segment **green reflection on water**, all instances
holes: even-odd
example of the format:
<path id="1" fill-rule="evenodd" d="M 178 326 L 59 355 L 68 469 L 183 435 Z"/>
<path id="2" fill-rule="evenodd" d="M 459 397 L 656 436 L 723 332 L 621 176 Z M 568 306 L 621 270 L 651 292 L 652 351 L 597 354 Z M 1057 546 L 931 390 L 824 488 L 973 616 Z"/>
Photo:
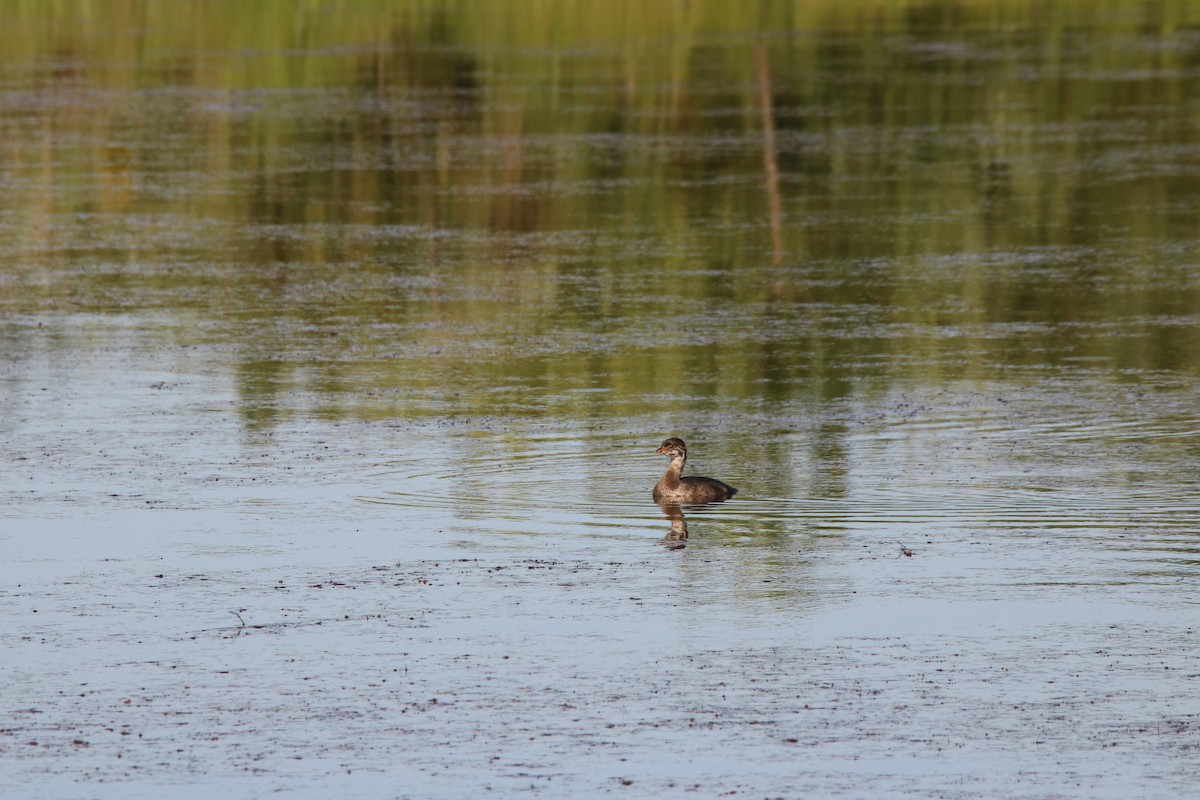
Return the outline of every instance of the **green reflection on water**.
<path id="1" fill-rule="evenodd" d="M 1096 368 L 1113 380 L 1161 370 L 1195 373 L 1198 365 L 1196 237 L 1200 104 L 1200 7 L 1189 3 L 793 3 L 729 4 L 712 1 L 682 4 L 284 3 L 3 3 L 0 176 L 0 303 L 13 325 L 6 338 L 17 355 L 37 345 L 32 321 L 83 312 L 143 319 L 149 336 L 231 360 L 249 425 L 263 426 L 295 407 L 340 418 L 480 414 L 618 419 L 646 412 L 703 413 L 845 397 L 858 387 Z"/>

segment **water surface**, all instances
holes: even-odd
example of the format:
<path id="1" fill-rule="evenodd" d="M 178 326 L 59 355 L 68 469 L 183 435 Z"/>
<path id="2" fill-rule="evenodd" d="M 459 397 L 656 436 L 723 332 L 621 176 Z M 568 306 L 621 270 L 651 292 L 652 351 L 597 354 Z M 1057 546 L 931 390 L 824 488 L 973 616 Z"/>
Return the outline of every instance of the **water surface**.
<path id="1" fill-rule="evenodd" d="M 742 10 L 715 3 L 497 8 L 467 4 L 97 4 L 93 15 L 0 1 L 0 537 L 8 650 L 0 699 L 0 784 L 10 796 L 236 796 L 455 797 L 483 794 L 850 797 L 1176 797 L 1193 787 L 1200 729 L 1194 654 L 1200 524 L 1200 271 L 1198 263 L 1200 16 L 1184 2 L 1044 5 L 769 3 Z M 686 542 L 649 495 L 666 462 L 652 452 L 667 435 L 688 440 L 690 470 L 740 487 L 732 502 L 684 511 Z"/>

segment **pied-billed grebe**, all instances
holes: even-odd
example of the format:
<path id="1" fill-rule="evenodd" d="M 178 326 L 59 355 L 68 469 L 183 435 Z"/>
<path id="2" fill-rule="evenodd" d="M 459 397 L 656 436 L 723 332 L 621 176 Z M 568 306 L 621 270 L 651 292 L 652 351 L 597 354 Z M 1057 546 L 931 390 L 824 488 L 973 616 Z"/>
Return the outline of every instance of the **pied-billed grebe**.
<path id="1" fill-rule="evenodd" d="M 700 504 L 725 500 L 733 496 L 738 490 L 716 479 L 704 477 L 681 477 L 687 456 L 686 444 L 680 439 L 672 437 L 665 440 L 655 452 L 666 455 L 671 459 L 666 472 L 653 489 L 653 498 L 657 501 L 661 500 L 675 503 Z"/>

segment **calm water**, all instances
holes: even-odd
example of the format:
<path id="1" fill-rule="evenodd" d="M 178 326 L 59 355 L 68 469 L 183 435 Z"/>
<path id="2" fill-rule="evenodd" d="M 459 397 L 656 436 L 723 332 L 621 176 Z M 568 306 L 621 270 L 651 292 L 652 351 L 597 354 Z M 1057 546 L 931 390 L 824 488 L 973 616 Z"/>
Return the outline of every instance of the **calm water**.
<path id="1" fill-rule="evenodd" d="M 609 4 L 97 3 L 70 9 L 0 0 L 0 609 L 7 620 L 0 698 L 0 785 L 7 796 L 72 797 L 240 796 L 459 797 L 483 794 L 844 797 L 1175 797 L 1195 786 L 1200 710 L 1195 624 L 1200 595 L 1200 8 L 1188 3 L 1037 4 Z M 735 500 L 668 519 L 649 495 L 666 462 L 652 450 L 672 434 L 689 441 L 689 469 L 739 486 Z"/>

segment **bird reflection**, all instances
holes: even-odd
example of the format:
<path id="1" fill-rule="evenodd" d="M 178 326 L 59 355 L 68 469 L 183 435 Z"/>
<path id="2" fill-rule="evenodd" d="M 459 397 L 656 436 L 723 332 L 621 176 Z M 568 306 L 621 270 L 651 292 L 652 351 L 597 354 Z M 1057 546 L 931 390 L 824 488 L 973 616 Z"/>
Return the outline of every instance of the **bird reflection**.
<path id="1" fill-rule="evenodd" d="M 670 549 L 681 549 L 686 546 L 686 541 L 688 537 L 688 526 L 680 505 L 676 503 L 658 501 L 659 508 L 670 522 L 671 529 L 662 542 Z"/>

